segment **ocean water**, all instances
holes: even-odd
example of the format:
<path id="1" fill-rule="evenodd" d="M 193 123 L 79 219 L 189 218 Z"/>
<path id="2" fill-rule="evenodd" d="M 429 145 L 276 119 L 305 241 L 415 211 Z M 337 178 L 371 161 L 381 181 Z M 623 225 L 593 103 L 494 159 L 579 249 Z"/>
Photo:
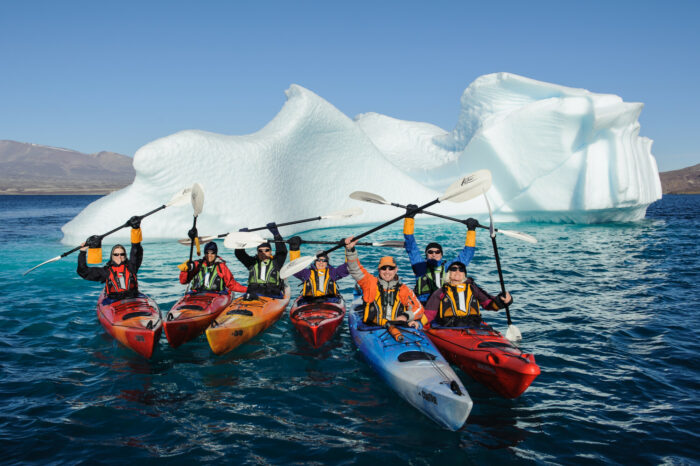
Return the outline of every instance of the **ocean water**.
<path id="1" fill-rule="evenodd" d="M 112 340 L 97 322 L 95 306 L 101 285 L 83 280 L 76 275 L 76 253 L 22 277 L 26 269 L 70 249 L 60 243 L 60 227 L 95 198 L 76 196 L 0 196 L 0 232 L 5 241 L 0 253 L 0 445 L 3 464 L 54 463 L 135 463 L 381 464 L 697 464 L 700 460 L 700 371 L 699 316 L 700 196 L 666 196 L 649 208 L 646 219 L 637 223 L 597 225 L 503 224 L 498 226 L 531 234 L 540 240 L 536 246 L 499 235 L 499 248 L 507 287 L 514 296 L 511 317 L 523 334 L 521 349 L 534 353 L 542 373 L 519 399 L 503 400 L 456 369 L 475 403 L 465 427 L 454 433 L 442 429 L 398 397 L 371 371 L 354 348 L 346 323 L 326 346 L 315 351 L 295 332 L 286 315 L 261 336 L 226 355 L 214 356 L 203 336 L 174 351 L 163 337 L 152 360 L 146 360 Z M 187 258 L 189 250 L 173 241 L 150 241 L 144 230 L 145 259 L 139 275 L 141 289 L 155 299 L 165 313 L 183 293 L 176 266 Z M 442 243 L 448 257 L 457 253 L 465 238 L 462 224 L 430 223 L 419 217 L 416 235 L 421 246 L 434 239 Z M 499 288 L 489 237 L 479 230 L 476 255 L 468 271 L 484 289 L 497 292 Z M 403 249 L 360 248 L 360 258 L 371 269 L 381 255 L 394 254 L 407 283 L 413 281 Z M 306 239 L 336 239 L 363 231 L 363 227 L 313 230 L 301 234 Z M 231 252 L 219 246 L 238 280 L 246 282 L 246 275 Z M 371 240 L 401 239 L 401 225 L 372 234 Z M 488 322 L 505 333 L 506 320 L 503 312 L 485 314 Z M 349 278 L 339 282 L 349 300 L 353 284 Z M 333 253 L 333 263 L 339 263 L 343 256 Z M 191 225 L 182 225 L 183 238 Z M 292 277 L 293 291 L 300 288 Z"/>

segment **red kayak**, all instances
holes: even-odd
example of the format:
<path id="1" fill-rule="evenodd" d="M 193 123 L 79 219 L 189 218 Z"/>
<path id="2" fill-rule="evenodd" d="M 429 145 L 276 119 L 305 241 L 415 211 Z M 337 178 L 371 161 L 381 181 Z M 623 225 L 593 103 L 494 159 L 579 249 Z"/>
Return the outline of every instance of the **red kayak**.
<path id="1" fill-rule="evenodd" d="M 299 332 L 314 348 L 318 348 L 328 341 L 334 334 L 345 316 L 345 302 L 341 296 L 324 296 L 314 297 L 300 296 L 295 300 L 290 311 L 290 320 Z"/>
<path id="2" fill-rule="evenodd" d="M 134 298 L 128 298 L 114 301 L 101 294 L 97 306 L 97 315 L 98 319 L 107 332 L 118 341 L 127 347 L 147 358 L 151 357 L 160 337 L 162 329 L 162 322 L 157 304 L 148 296 L 141 294 Z"/>
<path id="3" fill-rule="evenodd" d="M 211 323 L 231 302 L 232 296 L 229 292 L 188 292 L 177 302 L 168 313 L 163 324 L 167 340 L 172 347 L 176 348 L 202 334 Z"/>
<path id="4" fill-rule="evenodd" d="M 524 353 L 490 326 L 483 322 L 479 325 L 472 327 L 455 327 L 427 326 L 426 332 L 432 341 L 446 358 L 476 380 L 506 398 L 516 398 L 523 393 L 540 373 L 540 368 L 535 362 L 534 355 Z"/>

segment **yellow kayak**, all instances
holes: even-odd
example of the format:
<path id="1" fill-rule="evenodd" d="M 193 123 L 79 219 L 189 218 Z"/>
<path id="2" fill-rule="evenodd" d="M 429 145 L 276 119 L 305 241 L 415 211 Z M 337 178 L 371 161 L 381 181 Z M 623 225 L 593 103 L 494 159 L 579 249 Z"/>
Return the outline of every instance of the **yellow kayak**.
<path id="1" fill-rule="evenodd" d="M 206 331 L 206 335 L 213 352 L 218 355 L 227 353 L 261 333 L 273 324 L 280 318 L 290 299 L 290 288 L 286 286 L 283 298 L 274 298 L 263 296 L 251 296 L 247 294 L 233 300 L 225 310 L 214 320 Z"/>

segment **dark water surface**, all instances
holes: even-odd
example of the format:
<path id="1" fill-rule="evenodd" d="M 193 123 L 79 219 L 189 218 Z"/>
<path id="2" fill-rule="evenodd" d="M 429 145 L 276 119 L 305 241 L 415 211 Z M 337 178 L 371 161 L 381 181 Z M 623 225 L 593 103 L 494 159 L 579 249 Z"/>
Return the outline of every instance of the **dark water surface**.
<path id="1" fill-rule="evenodd" d="M 24 270 L 71 248 L 60 244 L 60 227 L 96 198 L 80 196 L 0 196 L 0 232 L 6 243 L 0 251 L 0 459 L 1 463 L 103 463 L 148 462 L 189 463 L 475 464 L 519 463 L 562 464 L 697 464 L 700 460 L 700 361 L 698 307 L 700 196 L 666 196 L 649 208 L 646 220 L 628 224 L 593 225 L 503 224 L 499 227 L 527 232 L 540 240 L 534 245 L 499 236 L 499 246 L 507 287 L 515 297 L 511 318 L 523 333 L 522 350 L 534 353 L 543 372 L 526 393 L 516 400 L 501 399 L 457 369 L 475 404 L 467 423 L 459 432 L 444 431 L 390 391 L 355 352 L 345 323 L 331 342 L 318 351 L 310 348 L 295 332 L 286 315 L 260 337 L 224 356 L 214 356 L 203 336 L 173 351 L 163 336 L 154 357 L 148 361 L 114 342 L 99 325 L 94 309 L 101 285 L 80 279 L 75 272 L 76 254 L 22 276 Z M 139 275 L 141 288 L 167 312 L 183 292 L 176 266 L 187 258 L 188 249 L 173 242 L 149 242 L 145 231 L 145 260 Z M 459 250 L 464 240 L 463 225 L 423 223 L 417 219 L 417 237 L 421 246 L 434 239 L 441 242 L 449 257 Z M 479 230 L 477 255 L 468 270 L 485 289 L 497 293 L 499 284 L 488 236 Z M 338 239 L 362 229 L 341 228 L 310 231 L 302 236 L 311 239 Z M 359 255 L 370 268 L 388 251 L 363 248 Z M 219 245 L 238 279 L 245 282 L 246 275 L 232 254 Z M 402 239 L 399 225 L 369 237 L 374 240 Z M 404 250 L 393 250 L 405 278 L 412 283 Z M 488 321 L 505 333 L 505 314 L 486 314 Z M 347 299 L 351 298 L 352 280 L 340 282 Z"/>

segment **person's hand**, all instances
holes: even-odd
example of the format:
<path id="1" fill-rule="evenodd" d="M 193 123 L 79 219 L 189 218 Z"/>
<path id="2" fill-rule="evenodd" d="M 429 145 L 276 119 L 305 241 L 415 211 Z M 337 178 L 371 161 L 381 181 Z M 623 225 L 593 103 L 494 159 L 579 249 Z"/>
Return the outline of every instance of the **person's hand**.
<path id="1" fill-rule="evenodd" d="M 417 329 L 419 328 L 419 325 L 417 321 L 411 321 L 407 324 L 412 328 Z"/>
<path id="2" fill-rule="evenodd" d="M 87 251 L 88 247 L 86 246 L 86 242 L 84 242 L 81 244 L 80 251 L 84 252 Z"/>
<path id="3" fill-rule="evenodd" d="M 344 243 L 345 241 L 345 246 L 347 251 L 353 251 L 358 240 L 354 240 L 354 239 L 355 238 L 352 236 L 345 238 Z"/>
<path id="4" fill-rule="evenodd" d="M 190 240 L 194 241 L 194 239 L 198 236 L 198 232 L 196 227 L 194 227 L 190 229 L 187 234 L 190 239 Z"/>
<path id="5" fill-rule="evenodd" d="M 127 225 L 131 227 L 132 228 L 136 229 L 140 228 L 141 217 L 137 216 L 133 216 L 127 221 Z"/>
<path id="6" fill-rule="evenodd" d="M 477 220 L 473 218 L 469 218 L 465 221 L 466 227 L 467 225 L 468 230 L 473 231 L 477 228 L 479 224 L 478 220 Z"/>
<path id="7" fill-rule="evenodd" d="M 101 239 L 98 235 L 94 235 L 92 236 L 91 236 L 86 240 L 84 244 L 89 248 L 94 248 L 92 249 L 101 248 Z"/>
<path id="8" fill-rule="evenodd" d="M 406 209 L 407 213 L 405 217 L 408 218 L 414 218 L 415 216 L 418 212 L 417 210 L 418 206 L 414 204 L 407 204 Z"/>
<path id="9" fill-rule="evenodd" d="M 290 247 L 290 250 L 294 251 L 298 251 L 302 242 L 302 239 L 298 236 L 294 236 L 290 238 L 289 237 L 288 243 Z"/>
<path id="10" fill-rule="evenodd" d="M 501 300 L 505 306 L 507 306 L 511 304 L 513 300 L 513 299 L 509 292 L 506 291 L 505 294 L 502 292 L 498 294 L 498 296 Z"/>
<path id="11" fill-rule="evenodd" d="M 276 237 L 281 235 L 280 234 L 277 226 L 275 222 L 271 222 L 266 225 L 267 229 Z"/>
<path id="12" fill-rule="evenodd" d="M 177 266 L 182 272 L 187 272 L 192 271 L 194 267 L 194 263 L 192 261 L 188 260 Z"/>

